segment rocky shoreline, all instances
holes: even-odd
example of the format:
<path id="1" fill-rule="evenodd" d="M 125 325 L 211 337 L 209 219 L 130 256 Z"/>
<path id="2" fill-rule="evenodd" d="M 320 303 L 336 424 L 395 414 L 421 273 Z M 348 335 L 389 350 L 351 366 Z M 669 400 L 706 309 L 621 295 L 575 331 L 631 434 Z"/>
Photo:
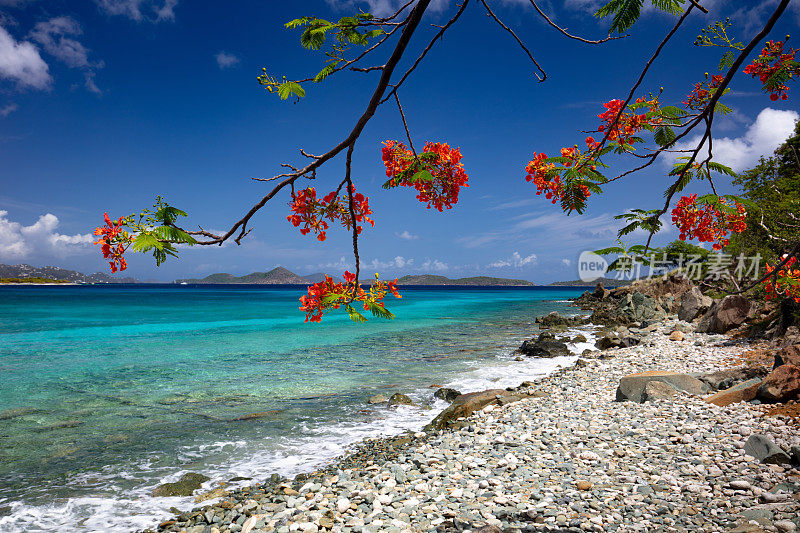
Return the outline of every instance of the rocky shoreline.
<path id="1" fill-rule="evenodd" d="M 740 323 L 741 307 L 699 299 L 683 281 L 671 280 L 658 286 L 623 287 L 615 294 L 601 288 L 578 299 L 607 330 L 598 343 L 607 349 L 586 351 L 574 366 L 509 390 L 492 390 L 458 396 L 423 432 L 362 442 L 351 454 L 318 471 L 289 480 L 274 477 L 260 484 L 228 491 L 224 482 L 196 499 L 204 504 L 160 524 L 154 531 L 187 531 L 191 533 L 329 531 L 357 532 L 456 531 L 684 531 L 793 532 L 800 524 L 800 435 L 796 418 L 786 415 L 798 404 L 767 405 L 757 399 L 773 373 L 753 362 L 753 353 L 760 353 L 762 365 L 776 350 L 765 342 L 731 338 L 716 332 L 741 326 L 747 319 L 769 320 L 769 310 L 747 311 Z M 528 355 L 534 346 L 560 354 L 560 332 L 587 322 L 582 318 L 551 318 L 538 320 L 552 334 L 525 342 L 519 352 Z M 694 316 L 687 316 L 688 300 L 698 300 Z M 781 343 L 793 333 L 782 331 Z"/>

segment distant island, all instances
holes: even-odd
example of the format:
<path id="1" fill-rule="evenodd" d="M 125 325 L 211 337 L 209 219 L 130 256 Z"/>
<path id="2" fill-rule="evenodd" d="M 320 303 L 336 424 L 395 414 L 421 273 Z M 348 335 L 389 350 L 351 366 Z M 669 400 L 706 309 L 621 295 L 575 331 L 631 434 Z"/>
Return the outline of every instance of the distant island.
<path id="1" fill-rule="evenodd" d="M 589 287 L 593 287 L 600 283 L 605 287 L 615 287 L 629 285 L 632 280 L 623 280 L 611 278 L 600 278 L 590 282 L 586 282 L 581 280 L 561 281 L 551 283 L 550 286 L 576 286 L 580 287 L 584 286 Z"/>
<path id="2" fill-rule="evenodd" d="M 484 276 L 469 277 L 453 279 L 438 275 L 408 275 L 403 277 L 398 280 L 398 285 L 446 285 L 469 286 L 534 286 L 534 283 L 524 280 L 500 278 Z"/>
<path id="3" fill-rule="evenodd" d="M 13 283 L 49 283 L 66 282 L 82 284 L 107 283 L 139 283 L 136 279 L 129 277 L 117 278 L 105 273 L 100 272 L 88 275 L 83 273 L 52 266 L 36 267 L 27 264 L 9 265 L 0 263 L 0 278 L 18 280 Z M 38 279 L 47 281 L 35 281 Z"/>

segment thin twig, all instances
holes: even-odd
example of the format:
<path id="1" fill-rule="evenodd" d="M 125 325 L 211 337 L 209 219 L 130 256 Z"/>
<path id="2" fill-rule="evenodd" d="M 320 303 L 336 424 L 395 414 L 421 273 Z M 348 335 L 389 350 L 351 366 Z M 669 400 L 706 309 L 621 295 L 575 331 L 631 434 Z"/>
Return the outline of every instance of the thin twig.
<path id="1" fill-rule="evenodd" d="M 409 143 L 411 149 L 415 159 L 417 158 L 417 154 L 412 141 L 404 112 L 399 99 L 397 92 L 394 93 L 395 98 L 402 120 Z"/>
<path id="2" fill-rule="evenodd" d="M 611 36 L 610 34 L 605 38 L 598 40 L 591 40 L 583 38 L 582 37 L 573 35 L 567 32 L 566 29 L 559 26 L 546 15 L 540 8 L 534 0 L 529 0 L 535 9 L 546 22 L 567 37 L 582 42 L 589 44 L 599 44 L 614 40 L 628 37 L 630 35 Z"/>
<path id="3" fill-rule="evenodd" d="M 534 73 L 539 82 L 543 82 L 547 77 L 546 73 L 535 59 L 530 51 L 514 31 L 500 20 L 491 9 L 486 1 L 487 0 L 480 0 L 487 12 L 495 21 L 499 25 L 514 37 L 514 38 L 530 59 L 534 64 L 541 74 Z"/>

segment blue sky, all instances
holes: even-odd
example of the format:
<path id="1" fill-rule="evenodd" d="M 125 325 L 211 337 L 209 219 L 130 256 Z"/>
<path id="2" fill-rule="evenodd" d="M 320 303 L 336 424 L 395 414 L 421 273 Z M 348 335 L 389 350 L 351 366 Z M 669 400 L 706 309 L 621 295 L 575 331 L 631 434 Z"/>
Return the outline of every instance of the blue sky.
<path id="1" fill-rule="evenodd" d="M 266 93 L 255 81 L 263 66 L 277 76 L 304 77 L 319 70 L 323 58 L 300 47 L 297 32 L 282 28 L 285 21 L 305 14 L 337 18 L 363 8 L 381 16 L 398 0 L 200 3 L 183 0 L 0 0 L 0 263 L 54 264 L 87 272 L 107 268 L 89 235 L 107 210 L 114 217 L 148 208 L 157 194 L 190 213 L 189 225 L 218 230 L 226 229 L 265 193 L 266 185 L 249 179 L 279 174 L 281 163 L 302 163 L 297 149 L 324 153 L 349 132 L 373 90 L 378 75 L 346 72 L 308 89 L 307 98 L 295 105 Z M 596 46 L 569 41 L 539 20 L 527 0 L 493 0 L 495 11 L 524 38 L 549 77 L 537 84 L 531 64 L 518 47 L 474 2 L 399 93 L 416 143 L 442 141 L 461 148 L 471 184 L 451 211 L 427 211 L 410 190 L 382 191 L 381 141 L 405 137 L 396 106 L 382 106 L 357 143 L 353 167 L 358 189 L 369 195 L 376 225 L 364 231 L 360 249 L 366 270 L 390 276 L 412 273 L 434 273 L 457 277 L 480 274 L 528 279 L 538 283 L 577 278 L 574 262 L 581 251 L 611 245 L 620 224 L 612 216 L 627 209 L 659 207 L 666 181 L 667 162 L 608 187 L 605 195 L 592 198 L 585 216 L 565 216 L 524 181 L 524 168 L 534 152 L 552 153 L 585 139 L 581 130 L 594 129 L 604 101 L 625 97 L 641 67 L 675 19 L 649 10 L 627 38 Z M 302 235 L 286 221 L 288 195 L 283 195 L 256 216 L 244 244 L 186 250 L 180 258 L 157 269 L 149 256 L 130 257 L 128 274 L 141 279 L 169 280 L 224 271 L 241 274 L 282 265 L 299 273 L 353 269 L 348 233 L 334 228 L 325 244 Z M 797 117 L 795 86 L 788 101 L 772 102 L 760 92 L 758 82 L 740 74 L 727 101 L 735 113 L 715 123 L 717 159 L 741 170 L 750 167 L 786 137 Z M 693 16 L 645 80 L 641 94 L 664 87 L 663 103 L 679 103 L 705 72 L 714 72 L 720 51 L 691 46 L 701 27 L 730 15 L 736 36 L 747 41 L 777 2 L 705 1 L 712 13 Z M 600 3 L 593 0 L 553 1 L 541 4 L 560 24 L 583 36 L 601 38 L 608 24 L 590 16 Z M 410 48 L 417 53 L 456 7 L 453 1 L 437 0 Z M 342 177 L 341 157 L 325 165 L 314 185 L 323 192 L 331 191 Z M 797 32 L 798 6 L 793 4 L 769 37 L 778 39 Z M 627 169 L 628 161 L 614 159 L 611 171 Z M 672 229 L 657 238 L 664 243 L 677 237 Z M 690 190 L 705 193 L 701 183 Z"/>

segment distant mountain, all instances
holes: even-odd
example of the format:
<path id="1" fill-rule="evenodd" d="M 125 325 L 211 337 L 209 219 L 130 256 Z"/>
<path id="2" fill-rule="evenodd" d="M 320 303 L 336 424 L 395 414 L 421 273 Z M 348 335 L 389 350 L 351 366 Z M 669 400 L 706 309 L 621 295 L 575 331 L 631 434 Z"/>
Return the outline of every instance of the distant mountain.
<path id="1" fill-rule="evenodd" d="M 221 273 L 213 274 L 203 278 L 178 279 L 175 283 L 202 284 L 290 284 L 305 285 L 309 283 L 309 280 L 294 273 L 283 267 L 277 267 L 267 272 L 254 272 L 241 277 L 237 277 L 227 273 Z"/>
<path id="2" fill-rule="evenodd" d="M 75 283 L 139 283 L 136 279 L 129 277 L 117 278 L 105 273 L 97 273 L 88 275 L 75 271 L 52 266 L 36 267 L 26 264 L 10 265 L 0 264 L 0 278 L 44 278 L 56 280 L 63 280 Z"/>
<path id="3" fill-rule="evenodd" d="M 450 285 L 473 286 L 533 286 L 534 284 L 525 280 L 500 278 L 484 276 L 471 277 L 452 279 L 443 276 L 435 275 L 410 275 L 402 277 L 398 281 L 398 285 Z"/>
<path id="4" fill-rule="evenodd" d="M 610 278 L 601 278 L 594 281 L 586 282 L 580 280 L 562 281 L 551 283 L 550 286 L 576 286 L 580 287 L 584 286 L 589 287 L 593 287 L 597 285 L 597 283 L 602 283 L 605 288 L 629 285 L 632 280 L 621 280 Z"/>

